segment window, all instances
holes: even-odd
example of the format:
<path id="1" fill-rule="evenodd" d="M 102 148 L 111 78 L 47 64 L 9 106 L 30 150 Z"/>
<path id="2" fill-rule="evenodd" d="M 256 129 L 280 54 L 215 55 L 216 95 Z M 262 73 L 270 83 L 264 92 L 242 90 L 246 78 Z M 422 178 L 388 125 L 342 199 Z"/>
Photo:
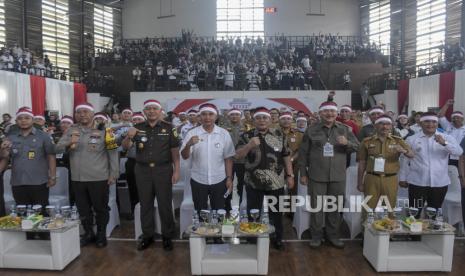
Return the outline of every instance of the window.
<path id="1" fill-rule="evenodd" d="M 263 0 L 217 0 L 217 38 L 220 39 L 223 37 L 239 37 L 243 38 L 247 37 L 251 38 L 264 37 L 264 7 Z"/>
<path id="2" fill-rule="evenodd" d="M 0 47 L 4 47 L 6 43 L 5 23 L 5 11 L 4 0 L 0 0 Z"/>
<path id="3" fill-rule="evenodd" d="M 44 56 L 47 55 L 54 67 L 62 69 L 69 69 L 69 29 L 68 0 L 42 0 L 42 29 L 43 51 Z"/>
<path id="4" fill-rule="evenodd" d="M 435 63 L 443 57 L 442 46 L 444 42 L 445 38 L 446 10 L 446 0 L 417 0 L 417 19 L 416 30 L 417 34 L 416 39 L 416 65 L 418 69 L 423 69 L 428 67 L 433 63 Z"/>
<path id="5" fill-rule="evenodd" d="M 113 8 L 102 5 L 94 4 L 94 44 L 95 52 L 98 52 L 100 50 L 112 49 L 113 45 Z"/>
<path id="6" fill-rule="evenodd" d="M 390 19 L 391 15 L 390 2 L 389 0 L 383 0 L 375 3 L 370 4 L 369 9 L 369 37 L 370 43 L 375 43 L 379 47 L 384 55 L 390 55 Z"/>

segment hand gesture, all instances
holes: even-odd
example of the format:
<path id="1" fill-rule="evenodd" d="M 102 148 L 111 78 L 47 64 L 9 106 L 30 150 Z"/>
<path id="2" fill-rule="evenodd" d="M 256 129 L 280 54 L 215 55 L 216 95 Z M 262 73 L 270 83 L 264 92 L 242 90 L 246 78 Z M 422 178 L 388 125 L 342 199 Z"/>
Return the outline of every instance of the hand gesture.
<path id="1" fill-rule="evenodd" d="M 455 99 L 449 99 L 449 101 L 448 99 L 446 104 L 450 106 L 453 105 L 455 101 L 453 100 Z"/>
<path id="2" fill-rule="evenodd" d="M 400 145 L 396 145 L 394 148 L 396 152 L 403 154 L 407 152 L 407 150 L 406 150 Z"/>
<path id="3" fill-rule="evenodd" d="M 136 135 L 138 130 L 137 129 L 137 128 L 132 127 L 130 128 L 129 129 L 127 133 L 127 137 L 130 139 L 133 139 Z"/>
<path id="4" fill-rule="evenodd" d="M 344 136 L 338 136 L 336 139 L 337 143 L 340 145 L 344 146 L 348 144 L 348 141 L 346 137 Z"/>
<path id="5" fill-rule="evenodd" d="M 443 145 L 447 144 L 446 143 L 445 139 L 444 138 L 442 135 L 437 135 L 436 133 L 435 137 L 435 141 L 440 144 Z"/>
<path id="6" fill-rule="evenodd" d="M 248 143 L 251 148 L 254 148 L 259 146 L 260 144 L 260 139 L 257 137 L 253 137 L 253 139 L 252 137 Z"/>
<path id="7" fill-rule="evenodd" d="M 308 177 L 306 176 L 301 176 L 300 179 L 300 183 L 303 185 L 307 185 L 308 183 Z"/>
<path id="8" fill-rule="evenodd" d="M 188 142 L 188 145 L 191 146 L 196 144 L 200 142 L 200 140 L 198 136 L 192 136 Z"/>
<path id="9" fill-rule="evenodd" d="M 77 144 L 79 142 L 80 134 L 78 131 L 73 131 L 71 134 L 71 139 L 70 144 L 73 145 Z"/>

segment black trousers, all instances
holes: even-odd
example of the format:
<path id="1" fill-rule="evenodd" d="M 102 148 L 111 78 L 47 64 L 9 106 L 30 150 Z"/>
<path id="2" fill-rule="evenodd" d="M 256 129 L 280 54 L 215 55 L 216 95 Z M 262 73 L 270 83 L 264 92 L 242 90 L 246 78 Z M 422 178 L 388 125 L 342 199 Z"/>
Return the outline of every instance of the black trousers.
<path id="1" fill-rule="evenodd" d="M 136 164 L 135 169 L 136 181 L 138 193 L 140 201 L 141 211 L 141 223 L 143 235 L 144 238 L 152 238 L 155 232 L 154 215 L 154 200 L 157 199 L 158 205 L 158 210 L 160 215 L 162 234 L 164 238 L 173 238 L 175 234 L 175 226 L 172 205 L 172 179 L 173 169 L 171 165 L 150 167 L 146 165 Z"/>
<path id="2" fill-rule="evenodd" d="M 12 186 L 12 192 L 14 200 L 17 205 L 34 205 L 38 204 L 43 206 L 43 208 L 48 205 L 49 189 L 45 183 L 40 185 L 30 185 Z"/>
<path id="3" fill-rule="evenodd" d="M 197 182 L 191 178 L 192 195 L 195 209 L 199 212 L 204 209 L 208 209 L 208 199 L 210 199 L 210 205 L 212 210 L 225 209 L 225 200 L 224 195 L 227 189 L 226 186 L 226 179 L 225 179 L 219 183 L 210 185 L 202 184 Z"/>
<path id="4" fill-rule="evenodd" d="M 264 197 L 267 196 L 273 196 L 277 198 L 279 203 L 279 196 L 284 195 L 284 187 L 276 190 L 267 191 L 259 190 L 254 189 L 248 185 L 246 186 L 247 196 L 247 209 L 249 216 L 250 220 L 250 209 L 257 209 L 262 210 Z M 270 222 L 275 228 L 275 236 L 276 240 L 282 240 L 283 232 L 282 212 L 279 212 L 278 206 L 275 206 L 277 212 L 272 211 L 271 208 L 269 210 Z"/>
<path id="5" fill-rule="evenodd" d="M 106 227 L 109 220 L 109 211 L 110 209 L 108 205 L 109 201 L 109 186 L 106 180 L 104 181 L 100 181 L 80 182 L 74 181 L 73 186 L 75 194 L 76 205 L 84 228 L 87 232 L 92 227 L 94 219 L 94 211 L 95 213 L 95 220 L 98 232 L 106 231 Z"/>
<path id="6" fill-rule="evenodd" d="M 2 217 L 6 215 L 5 207 L 4 194 L 4 186 L 3 177 L 3 173 L 4 172 L 0 173 L 0 217 Z"/>
<path id="7" fill-rule="evenodd" d="M 448 189 L 448 186 L 440 187 L 426 187 L 409 184 L 408 188 L 409 196 L 409 206 L 418 208 L 419 212 L 417 216 L 419 218 L 423 207 L 427 202 L 428 207 L 438 208 L 442 208 L 442 205 Z"/>
<path id="8" fill-rule="evenodd" d="M 233 166 L 233 172 L 232 176 L 234 181 L 234 177 L 237 177 L 237 189 L 239 197 L 239 205 L 242 201 L 242 197 L 244 186 L 245 165 L 242 163 L 234 163 Z M 231 194 L 226 198 L 225 203 L 225 207 L 228 212 L 232 209 L 231 202 L 233 194 L 231 191 Z"/>
<path id="9" fill-rule="evenodd" d="M 137 188 L 136 181 L 135 168 L 136 162 L 134 158 L 128 158 L 126 164 L 125 163 L 126 174 L 126 178 L 128 186 L 128 190 L 130 199 L 131 207 L 131 212 L 135 211 L 134 210 L 135 205 L 139 202 L 139 198 Z"/>

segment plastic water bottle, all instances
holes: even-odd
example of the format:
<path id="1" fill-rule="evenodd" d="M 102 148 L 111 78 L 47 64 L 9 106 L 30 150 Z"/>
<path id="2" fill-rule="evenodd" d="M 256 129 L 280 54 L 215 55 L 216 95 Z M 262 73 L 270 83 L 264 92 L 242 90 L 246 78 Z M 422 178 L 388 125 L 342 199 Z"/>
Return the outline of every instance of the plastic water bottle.
<path id="1" fill-rule="evenodd" d="M 192 217 L 192 224 L 194 228 L 198 228 L 200 225 L 200 221 L 199 216 L 197 210 L 194 210 Z"/>
<path id="2" fill-rule="evenodd" d="M 270 221 L 269 220 L 269 216 L 268 212 L 263 210 L 262 212 L 261 219 L 261 223 L 267 225 L 268 225 Z"/>
<path id="3" fill-rule="evenodd" d="M 371 208 L 368 212 L 367 217 L 367 224 L 369 225 L 373 224 L 373 223 L 375 219 L 374 214 L 372 209 Z"/>
<path id="4" fill-rule="evenodd" d="M 218 223 L 218 219 L 217 210 L 212 210 L 212 215 L 211 222 L 213 225 L 217 225 Z"/>
<path id="5" fill-rule="evenodd" d="M 17 216 L 16 206 L 15 205 L 11 205 L 10 210 L 10 217 L 12 218 L 16 218 Z"/>
<path id="6" fill-rule="evenodd" d="M 248 223 L 248 215 L 246 210 L 242 210 L 241 212 L 240 221 L 242 223 Z"/>
<path id="7" fill-rule="evenodd" d="M 436 219 L 436 223 L 441 231 L 442 229 L 443 231 L 444 225 L 444 220 L 443 215 L 442 208 L 438 208 L 436 217 L 435 221 Z"/>
<path id="8" fill-rule="evenodd" d="M 71 220 L 77 220 L 79 219 L 79 215 L 78 210 L 76 205 L 74 205 L 72 206 L 71 215 Z"/>
<path id="9" fill-rule="evenodd" d="M 27 208 L 26 214 L 26 218 L 34 214 L 33 210 L 31 205 L 28 205 Z"/>

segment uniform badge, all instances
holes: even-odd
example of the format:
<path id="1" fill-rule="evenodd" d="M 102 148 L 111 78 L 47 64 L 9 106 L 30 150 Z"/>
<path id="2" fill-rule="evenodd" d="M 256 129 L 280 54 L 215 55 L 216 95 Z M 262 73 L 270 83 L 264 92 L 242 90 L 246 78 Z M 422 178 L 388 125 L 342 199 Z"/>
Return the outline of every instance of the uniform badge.
<path id="1" fill-rule="evenodd" d="M 16 154 L 18 153 L 18 149 L 14 148 L 13 147 L 12 151 L 15 155 Z"/>
<path id="2" fill-rule="evenodd" d="M 29 151 L 28 154 L 28 159 L 31 160 L 35 159 L 35 152 L 33 151 Z"/>
<path id="3" fill-rule="evenodd" d="M 175 138 L 178 138 L 178 133 L 176 128 L 173 128 L 172 131 Z"/>
<path id="4" fill-rule="evenodd" d="M 215 143 L 215 147 L 218 148 L 220 148 L 220 143 Z"/>
<path id="5" fill-rule="evenodd" d="M 34 144 L 36 141 L 35 137 L 32 141 Z"/>
<path id="6" fill-rule="evenodd" d="M 296 140 L 295 138 L 290 138 L 290 141 L 294 143 Z"/>
<path id="7" fill-rule="evenodd" d="M 274 151 L 277 152 L 279 151 L 279 148 L 278 147 L 274 147 Z"/>

